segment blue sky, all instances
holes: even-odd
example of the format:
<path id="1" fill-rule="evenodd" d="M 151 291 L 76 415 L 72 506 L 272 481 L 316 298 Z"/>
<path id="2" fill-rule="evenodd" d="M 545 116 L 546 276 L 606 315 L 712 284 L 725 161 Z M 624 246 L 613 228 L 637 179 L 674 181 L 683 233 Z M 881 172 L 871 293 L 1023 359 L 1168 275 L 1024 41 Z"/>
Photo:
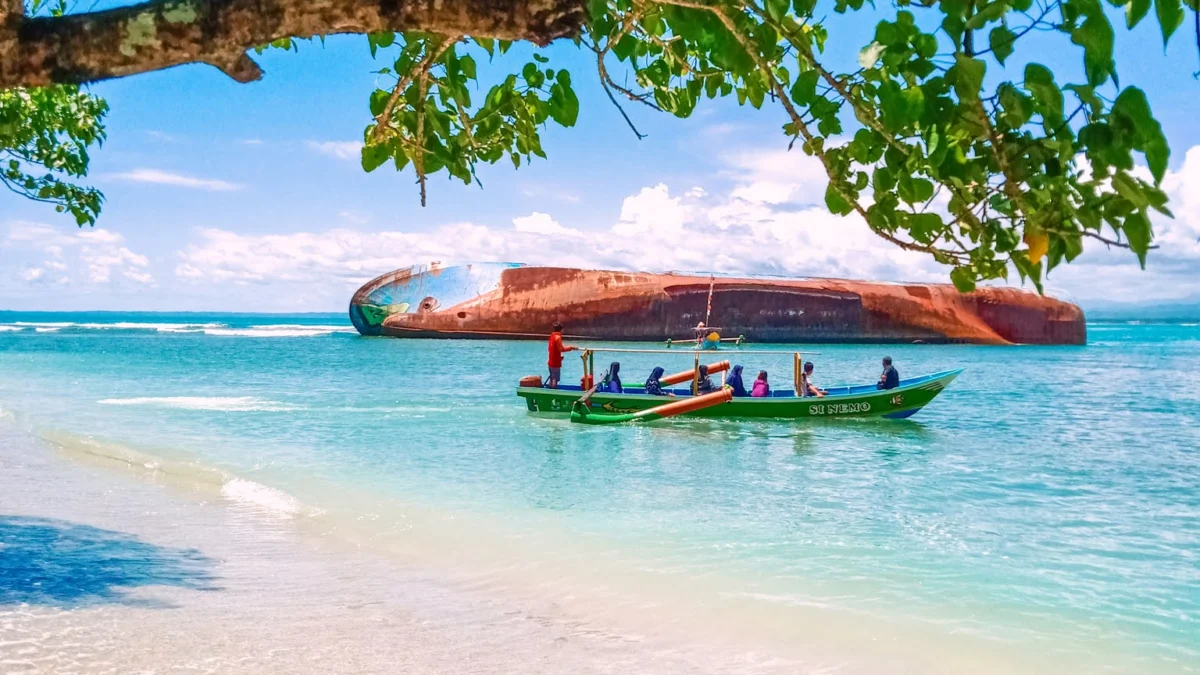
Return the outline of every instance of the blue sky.
<path id="1" fill-rule="evenodd" d="M 436 177 L 429 184 L 429 206 L 421 209 L 413 175 L 384 168 L 366 175 L 359 166 L 356 146 L 369 119 L 366 101 L 383 61 L 372 61 L 363 36 L 346 36 L 301 46 L 298 53 L 274 51 L 256 57 L 267 73 L 261 82 L 240 86 L 207 66 L 190 66 L 97 84 L 92 89 L 110 102 L 109 141 L 93 154 L 91 181 L 108 197 L 96 229 L 84 232 L 49 208 L 0 193 L 0 309 L 110 309 L 268 311 L 339 311 L 362 280 L 413 263 L 506 259 L 541 264 L 862 277 L 893 280 L 946 281 L 948 272 L 931 261 L 895 250 L 854 221 L 823 212 L 824 175 L 798 151 L 787 154 L 781 111 L 740 108 L 730 102 L 704 102 L 691 120 L 679 120 L 646 108 L 626 107 L 647 138 L 637 141 L 598 87 L 593 61 L 567 43 L 546 49 L 555 67 L 570 67 L 582 108 L 576 128 L 547 127 L 543 144 L 550 158 L 515 171 L 508 162 L 480 170 L 483 189 Z M 1155 23 L 1149 20 L 1131 34 L 1118 27 L 1117 60 L 1122 83 L 1144 87 L 1173 147 L 1168 183 L 1179 219 L 1158 225 L 1162 249 L 1151 254 L 1149 272 L 1139 272 L 1130 255 L 1090 249 L 1079 265 L 1053 273 L 1048 289 L 1089 306 L 1112 301 L 1193 299 L 1200 294 L 1200 149 L 1185 161 L 1200 138 L 1196 117 L 1198 55 L 1185 26 L 1164 55 Z M 1029 51 L 1063 78 L 1079 79 L 1082 55 L 1062 39 L 1034 36 Z M 830 21 L 832 58 L 849 64 L 874 29 L 863 17 Z M 518 47 L 495 66 L 520 69 L 530 50 Z M 1013 60 L 1004 72 L 1018 78 L 1023 64 Z"/>

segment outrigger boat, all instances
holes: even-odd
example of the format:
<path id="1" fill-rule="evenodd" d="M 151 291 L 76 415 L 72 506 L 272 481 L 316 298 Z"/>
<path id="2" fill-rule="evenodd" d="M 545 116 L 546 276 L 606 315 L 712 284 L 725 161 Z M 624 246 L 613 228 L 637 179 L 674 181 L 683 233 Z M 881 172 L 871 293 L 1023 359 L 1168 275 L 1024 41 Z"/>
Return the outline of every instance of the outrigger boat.
<path id="1" fill-rule="evenodd" d="M 522 379 L 516 394 L 525 400 L 528 410 L 535 412 L 571 414 L 571 422 L 594 424 L 647 421 L 679 415 L 708 418 L 768 418 L 791 419 L 861 417 L 908 418 L 928 404 L 961 373 L 962 368 L 901 380 L 897 388 L 878 390 L 875 384 L 827 387 L 825 397 L 799 397 L 803 358 L 813 352 L 757 351 L 740 350 L 739 355 L 791 355 L 793 363 L 793 389 L 780 391 L 774 389 L 769 397 L 734 397 L 727 387 L 706 395 L 696 395 L 702 352 L 693 350 L 693 369 L 659 378 L 670 397 L 647 395 L 642 387 L 625 387 L 622 394 L 599 391 L 594 385 L 594 356 L 598 353 L 654 353 L 680 355 L 688 352 L 672 350 L 599 348 L 581 348 L 584 372 L 580 386 L 560 384 L 557 389 L 542 388 L 540 378 L 533 376 Z M 723 386 L 729 361 L 708 364 L 709 375 L 720 374 Z M 667 385 L 689 382 L 691 387 L 667 389 Z"/>

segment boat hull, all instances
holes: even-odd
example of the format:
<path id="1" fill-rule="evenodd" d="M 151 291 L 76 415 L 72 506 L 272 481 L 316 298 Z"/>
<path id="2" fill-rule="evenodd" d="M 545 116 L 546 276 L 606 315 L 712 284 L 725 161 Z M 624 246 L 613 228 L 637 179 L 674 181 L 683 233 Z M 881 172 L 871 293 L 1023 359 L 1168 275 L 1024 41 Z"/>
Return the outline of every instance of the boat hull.
<path id="1" fill-rule="evenodd" d="M 982 287 L 966 295 L 945 284 L 900 284 L 830 279 L 797 279 L 632 272 L 525 266 L 514 263 L 485 263 L 447 267 L 411 267 L 385 274 L 362 286 L 350 301 L 350 319 L 361 334 L 409 338 L 502 339 L 545 339 L 553 323 L 562 322 L 567 339 L 658 342 L 692 335 L 697 322 L 718 323 L 725 338 L 743 337 L 751 343 L 886 343 L 899 342 L 1009 344 L 1082 344 L 1087 340 L 1083 314 L 1075 305 L 1011 288 Z"/>
<path id="2" fill-rule="evenodd" d="M 796 419 L 860 417 L 881 417 L 899 419 L 911 416 L 934 399 L 960 373 L 962 369 L 948 371 L 902 381 L 900 387 L 889 390 L 876 390 L 873 385 L 831 388 L 826 397 L 798 397 L 790 393 L 763 398 L 738 397 L 722 404 L 686 413 L 682 416 L 700 418 L 751 418 Z M 534 413 L 570 414 L 573 404 L 585 393 L 577 387 L 554 389 L 535 387 L 517 387 L 517 395 L 525 400 L 528 409 Z M 593 410 L 611 414 L 626 414 L 657 407 L 670 400 L 661 396 L 646 395 L 636 388 L 632 393 L 616 394 L 597 392 L 590 399 Z M 672 390 L 686 396 L 688 390 Z"/>

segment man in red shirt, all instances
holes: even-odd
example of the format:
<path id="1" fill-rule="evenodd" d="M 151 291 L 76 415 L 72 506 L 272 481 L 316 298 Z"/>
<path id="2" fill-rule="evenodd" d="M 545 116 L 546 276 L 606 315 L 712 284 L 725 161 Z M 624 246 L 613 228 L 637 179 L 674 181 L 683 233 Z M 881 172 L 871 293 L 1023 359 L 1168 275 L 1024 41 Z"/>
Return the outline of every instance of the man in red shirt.
<path id="1" fill-rule="evenodd" d="M 548 348 L 548 356 L 549 378 L 547 384 L 547 388 L 557 388 L 561 377 L 561 370 L 564 352 L 577 351 L 578 347 L 564 345 L 562 335 L 563 325 L 557 321 L 553 326 L 553 332 L 549 335 Z"/>

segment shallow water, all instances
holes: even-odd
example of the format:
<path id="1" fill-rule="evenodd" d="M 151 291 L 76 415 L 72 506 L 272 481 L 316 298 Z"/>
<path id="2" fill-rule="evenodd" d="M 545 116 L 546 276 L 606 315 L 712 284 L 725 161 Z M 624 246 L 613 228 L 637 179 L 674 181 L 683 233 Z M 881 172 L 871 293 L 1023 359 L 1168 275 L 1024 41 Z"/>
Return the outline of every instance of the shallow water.
<path id="1" fill-rule="evenodd" d="M 305 539 L 346 543 L 416 569 L 433 569 L 449 584 L 515 603 L 553 602 L 570 619 L 667 646 L 680 636 L 731 639 L 731 650 L 853 672 L 1197 672 L 1200 662 L 1200 395 L 1193 364 L 1200 358 L 1200 327 L 1179 325 L 1092 324 L 1087 347 L 815 346 L 818 384 L 873 382 L 883 352 L 893 355 L 903 377 L 966 366 L 954 384 L 916 417 L 906 421 L 668 422 L 643 427 L 577 428 L 558 418 L 527 413 L 511 389 L 520 376 L 544 371 L 544 345 L 536 343 L 363 339 L 340 317 L 116 315 L 57 316 L 0 314 L 0 404 L 10 423 L 50 441 L 73 463 L 118 457 L 142 477 L 194 498 L 272 514 Z M 657 363 L 681 370 L 685 357 L 623 357 L 622 372 L 631 383 Z M 791 362 L 729 355 L 751 372 L 766 368 L 783 384 Z M 578 378 L 578 362 L 568 357 L 566 377 Z"/>

